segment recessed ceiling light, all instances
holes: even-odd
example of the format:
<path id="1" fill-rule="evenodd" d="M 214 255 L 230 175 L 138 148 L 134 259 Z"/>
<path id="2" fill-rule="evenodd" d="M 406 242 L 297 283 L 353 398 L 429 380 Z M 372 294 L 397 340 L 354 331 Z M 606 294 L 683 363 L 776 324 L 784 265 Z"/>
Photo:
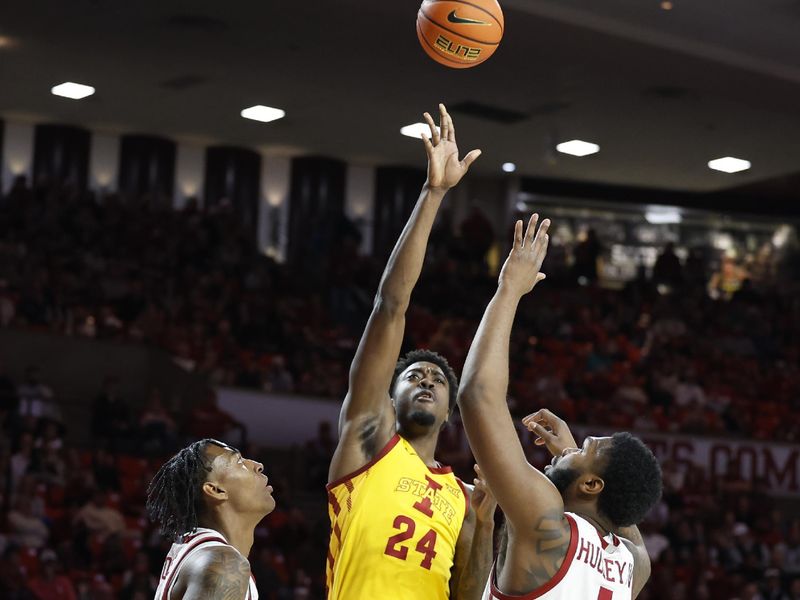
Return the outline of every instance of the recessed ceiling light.
<path id="1" fill-rule="evenodd" d="M 52 94 L 72 99 L 81 99 L 92 95 L 96 92 L 94 87 L 72 82 L 66 82 L 55 86 L 51 90 Z"/>
<path id="2" fill-rule="evenodd" d="M 667 11 L 672 10 L 673 6 L 674 7 L 673 3 L 669 0 L 663 0 L 660 5 L 663 10 Z"/>
<path id="3" fill-rule="evenodd" d="M 507 162 L 502 164 L 502 170 L 507 173 L 512 173 L 516 171 L 516 167 L 515 163 L 509 162 Z"/>
<path id="4" fill-rule="evenodd" d="M 431 137 L 431 129 L 427 123 L 413 123 L 400 128 L 400 133 L 409 137 L 415 138 L 419 139 L 423 133 L 429 137 Z M 437 125 L 436 128 L 437 133 L 439 132 L 439 128 Z"/>
<path id="5" fill-rule="evenodd" d="M 14 45 L 14 41 L 10 38 L 6 36 L 2 35 L 0 35 L 0 48 L 4 48 L 13 46 Z"/>
<path id="6" fill-rule="evenodd" d="M 240 114 L 245 118 L 262 122 L 271 122 L 283 118 L 286 114 L 284 110 L 262 105 L 256 105 L 242 110 Z"/>
<path id="7" fill-rule="evenodd" d="M 557 151 L 579 157 L 590 155 L 599 152 L 600 148 L 597 144 L 575 139 L 573 140 L 561 143 L 556 146 Z"/>
<path id="8" fill-rule="evenodd" d="M 727 173 L 734 173 L 747 170 L 751 168 L 751 164 L 749 161 L 732 157 L 724 157 L 718 159 L 712 160 L 708 162 L 709 168 Z"/>
<path id="9" fill-rule="evenodd" d="M 650 206 L 646 208 L 645 217 L 646 221 L 651 224 L 678 224 L 682 222 L 682 214 L 678 208 L 666 206 Z"/>

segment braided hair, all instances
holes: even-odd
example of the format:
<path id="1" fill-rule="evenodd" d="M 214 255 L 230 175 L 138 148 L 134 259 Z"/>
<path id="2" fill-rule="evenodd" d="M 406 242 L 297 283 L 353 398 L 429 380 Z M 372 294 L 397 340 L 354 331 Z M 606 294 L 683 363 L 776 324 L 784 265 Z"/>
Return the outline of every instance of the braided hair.
<path id="1" fill-rule="evenodd" d="M 176 541 L 182 534 L 193 532 L 198 526 L 198 516 L 203 512 L 202 486 L 211 470 L 205 452 L 210 443 L 224 448 L 224 444 L 212 439 L 202 439 L 184 448 L 166 462 L 159 470 L 148 487 L 146 509 L 151 520 L 159 524 L 161 533 L 172 541 Z"/>

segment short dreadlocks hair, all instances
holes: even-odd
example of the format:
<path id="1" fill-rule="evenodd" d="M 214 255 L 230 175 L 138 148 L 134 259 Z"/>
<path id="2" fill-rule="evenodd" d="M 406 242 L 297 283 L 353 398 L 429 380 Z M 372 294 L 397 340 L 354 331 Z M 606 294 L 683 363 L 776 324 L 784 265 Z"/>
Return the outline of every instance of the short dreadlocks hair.
<path id="1" fill-rule="evenodd" d="M 211 444 L 224 447 L 222 443 L 212 439 L 202 439 L 184 448 L 166 462 L 159 470 L 148 487 L 146 508 L 151 520 L 159 524 L 161 533 L 172 541 L 176 541 L 183 534 L 192 532 L 198 528 L 198 516 L 203 512 L 202 485 L 212 470 L 205 453 L 207 447 Z"/>
<path id="2" fill-rule="evenodd" d="M 449 410 L 452 411 L 456 403 L 458 387 L 458 379 L 454 371 L 445 357 L 433 351 L 425 349 L 417 349 L 409 352 L 398 360 L 390 385 L 390 395 L 393 395 L 393 393 L 396 381 L 400 374 L 411 365 L 418 362 L 429 362 L 435 364 L 441 368 L 449 384 Z"/>
<path id="3" fill-rule="evenodd" d="M 607 463 L 602 476 L 605 485 L 598 499 L 598 510 L 609 518 L 615 526 L 622 527 L 639 524 L 662 495 L 662 473 L 658 462 L 652 451 L 638 438 L 625 431 L 613 435 Z"/>

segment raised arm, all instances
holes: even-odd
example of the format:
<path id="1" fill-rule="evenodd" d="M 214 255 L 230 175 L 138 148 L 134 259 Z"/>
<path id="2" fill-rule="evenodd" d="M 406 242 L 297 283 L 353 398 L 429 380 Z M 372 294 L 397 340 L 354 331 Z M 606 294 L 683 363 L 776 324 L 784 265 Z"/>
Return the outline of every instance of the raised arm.
<path id="1" fill-rule="evenodd" d="M 351 366 L 348 392 L 341 410 L 339 424 L 339 442 L 329 470 L 329 481 L 334 481 L 362 467 L 381 449 L 394 433 L 394 414 L 388 398 L 389 387 L 401 347 L 405 326 L 405 315 L 413 289 L 421 273 L 430 232 L 440 205 L 446 192 L 458 183 L 481 151 L 473 150 L 459 161 L 454 125 L 444 106 L 440 105 L 440 133 L 428 112 L 424 115 L 431 131 L 431 137 L 422 136 L 428 160 L 427 179 L 416 205 L 391 254 L 380 283 L 371 314 Z"/>
<path id="2" fill-rule="evenodd" d="M 513 248 L 502 269 L 497 292 L 487 307 L 469 352 L 463 372 L 458 401 L 469 442 L 483 473 L 499 504 L 514 529 L 536 536 L 531 528 L 543 527 L 548 530 L 562 528 L 563 502 L 560 493 L 544 475 L 528 463 L 512 422 L 506 400 L 508 383 L 510 334 L 519 300 L 545 277 L 539 270 L 547 250 L 549 220 L 544 220 L 537 234 L 538 215 L 533 215 L 524 236 L 522 222 L 517 221 Z"/>

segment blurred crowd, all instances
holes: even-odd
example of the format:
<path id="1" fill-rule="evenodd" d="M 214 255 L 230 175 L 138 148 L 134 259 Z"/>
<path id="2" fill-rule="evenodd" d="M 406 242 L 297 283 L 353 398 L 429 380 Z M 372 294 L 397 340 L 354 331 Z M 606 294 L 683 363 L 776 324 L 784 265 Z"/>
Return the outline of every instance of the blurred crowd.
<path id="1" fill-rule="evenodd" d="M 139 341 L 166 349 L 185 369 L 203 374 L 213 384 L 340 398 L 346 391 L 348 366 L 371 306 L 384 261 L 360 254 L 356 228 L 346 228 L 310 261 L 291 260 L 281 265 L 257 250 L 252 234 L 230 211 L 203 212 L 192 202 L 182 211 L 154 211 L 145 204 L 123 203 L 111 195 L 99 203 L 81 195 L 30 191 L 21 181 L 0 205 L 0 325 L 111 340 Z M 592 232 L 571 250 L 554 244 L 544 266 L 549 278 L 522 306 L 513 341 L 511 395 L 520 412 L 543 405 L 587 423 L 639 429 L 745 435 L 761 439 L 796 441 L 800 438 L 800 298 L 797 278 L 754 282 L 726 258 L 714 270 L 691 254 L 684 265 L 669 246 L 661 253 L 650 278 L 643 274 L 618 291 L 595 285 L 603 246 Z M 487 220 L 475 211 L 458 227 L 438 225 L 431 238 L 429 257 L 409 314 L 406 347 L 429 347 L 442 352 L 459 371 L 483 310 L 496 285 L 485 260 L 496 238 Z"/>
<path id="2" fill-rule="evenodd" d="M 166 349 L 185 369 L 203 375 L 210 383 L 341 399 L 347 387 L 347 369 L 371 305 L 383 262 L 359 253 L 359 237 L 346 227 L 320 260 L 277 263 L 257 250 L 250 232 L 228 211 L 205 212 L 192 203 L 180 212 L 162 211 L 108 197 L 101 202 L 76 194 L 28 189 L 21 180 L 0 204 L 0 326 L 91 338 L 145 343 Z M 672 247 L 663 250 L 654 270 L 613 291 L 597 284 L 602 245 L 590 236 L 574 248 L 553 247 L 545 265 L 549 280 L 521 305 L 512 340 L 510 404 L 518 415 L 546 406 L 570 422 L 627 429 L 755 438 L 797 443 L 800 438 L 800 301 L 796 280 L 754 284 L 746 274 L 721 261 L 718 270 L 675 257 Z M 17 378 L 0 372 L 1 469 L 0 598 L 151 598 L 168 545 L 143 516 L 145 486 L 165 457 L 187 440 L 245 427 L 217 408 L 213 394 L 182 417 L 171 412 L 155 389 L 148 399 L 123 398 L 113 376 L 99 382 L 90 425 L 98 446 L 90 450 L 69 444 L 61 418 L 61 398 L 33 365 Z M 800 515 L 796 504 L 778 502 L 734 473 L 714 480 L 702 470 L 665 463 L 665 497 L 642 527 L 654 562 L 652 581 L 640 597 L 649 599 L 800 600 Z M 251 562 L 263 599 L 322 598 L 327 531 L 323 486 L 334 443 L 330 424 L 322 424 L 318 437 L 286 455 L 251 447 L 250 454 L 264 462 L 275 485 L 278 510 L 259 527 Z M 496 237 L 485 220 L 473 213 L 460 227 L 437 227 L 432 236 L 428 261 L 408 315 L 406 348 L 429 347 L 443 353 L 459 372 L 495 280 L 485 259 Z M 456 415 L 441 437 L 440 459 L 468 479 L 472 460 Z M 534 465 L 545 460 L 521 432 Z"/>

